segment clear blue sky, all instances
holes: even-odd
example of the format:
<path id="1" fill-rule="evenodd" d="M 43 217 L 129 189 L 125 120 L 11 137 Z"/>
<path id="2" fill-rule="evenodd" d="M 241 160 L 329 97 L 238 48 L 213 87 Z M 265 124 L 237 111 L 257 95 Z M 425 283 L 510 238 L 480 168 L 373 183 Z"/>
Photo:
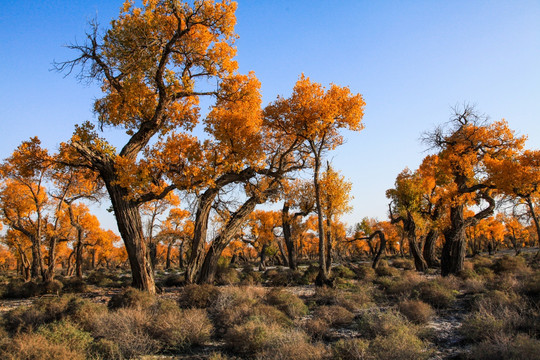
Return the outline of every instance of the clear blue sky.
<path id="1" fill-rule="evenodd" d="M 238 58 L 241 73 L 253 70 L 261 81 L 265 105 L 279 94 L 287 96 L 302 71 L 314 81 L 348 86 L 363 95 L 366 101 L 365 130 L 357 134 L 347 134 L 347 143 L 329 156 L 332 161 L 353 184 L 354 211 L 344 218 L 351 225 L 365 216 L 385 218 L 387 206 L 385 190 L 392 186 L 396 175 L 405 167 L 416 168 L 425 155 L 423 146 L 418 140 L 421 133 L 448 119 L 451 105 L 466 102 L 474 104 L 493 119 L 505 118 L 518 133 L 529 135 L 528 147 L 540 149 L 540 1 L 321 1 L 271 1 L 239 0 L 237 15 Z M 3 3 L 0 15 L 0 158 L 6 158 L 20 142 L 38 134 L 48 149 L 56 149 L 59 143 L 70 138 L 74 124 L 93 118 L 91 110 L 92 102 L 99 94 L 97 86 L 78 83 L 75 78 L 49 71 L 53 60 L 66 60 L 76 55 L 61 46 L 75 40 L 83 40 L 87 21 L 96 17 L 103 26 L 116 16 L 122 1 L 37 1 L 19 0 Z M 115 227 L 114 222 L 100 215 L 104 227 Z"/>

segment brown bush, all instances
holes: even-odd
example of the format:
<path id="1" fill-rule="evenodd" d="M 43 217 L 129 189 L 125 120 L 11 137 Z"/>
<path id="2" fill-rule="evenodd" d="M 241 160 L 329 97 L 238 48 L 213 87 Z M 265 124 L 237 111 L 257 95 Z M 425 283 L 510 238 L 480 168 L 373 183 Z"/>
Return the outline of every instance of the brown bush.
<path id="1" fill-rule="evenodd" d="M 308 314 L 308 308 L 300 298 L 294 294 L 284 289 L 275 288 L 267 293 L 266 300 L 269 305 L 273 305 L 293 319 Z"/>
<path id="2" fill-rule="evenodd" d="M 376 274 L 374 269 L 369 265 L 365 264 L 361 264 L 361 265 L 354 269 L 355 272 L 358 278 L 358 279 L 366 281 L 371 281 L 375 278 Z"/>
<path id="3" fill-rule="evenodd" d="M 36 333 L 46 338 L 49 343 L 66 347 L 70 350 L 78 354 L 85 354 L 93 340 L 89 332 L 84 331 L 80 329 L 72 323 L 68 321 L 60 321 L 41 326 Z"/>
<path id="4" fill-rule="evenodd" d="M 95 303 L 87 299 L 74 298 L 67 304 L 66 313 L 69 319 L 80 326 L 83 330 L 90 331 L 93 321 L 98 317 L 108 312 L 106 304 Z"/>
<path id="5" fill-rule="evenodd" d="M 524 258 L 520 256 L 510 256 L 506 255 L 496 260 L 492 267 L 495 272 L 500 274 L 501 273 L 509 273 L 517 275 L 528 275 L 531 273 L 531 269 L 528 267 L 526 262 Z"/>
<path id="6" fill-rule="evenodd" d="M 415 333 L 416 329 L 405 317 L 398 312 L 391 310 L 387 311 L 375 310 L 376 311 L 365 312 L 357 319 L 356 324 L 357 329 L 360 331 L 363 337 L 374 339 L 377 336 L 387 336 L 393 333 L 411 332 Z"/>
<path id="7" fill-rule="evenodd" d="M 426 302 L 437 308 L 446 308 L 451 306 L 455 300 L 458 293 L 457 288 L 459 288 L 456 281 L 456 278 L 450 277 L 445 278 L 438 278 L 434 280 L 420 284 L 419 286 L 420 298 Z"/>
<path id="8" fill-rule="evenodd" d="M 431 355 L 431 351 L 429 351 L 425 343 L 420 340 L 416 335 L 409 331 L 400 330 L 400 331 L 390 333 L 388 336 L 377 336 L 370 344 L 368 351 L 371 358 L 385 360 L 417 360 L 428 359 Z"/>
<path id="9" fill-rule="evenodd" d="M 34 330 L 41 325 L 54 321 L 60 320 L 65 316 L 68 305 L 73 298 L 69 296 L 63 296 L 61 297 L 37 299 L 32 305 L 27 307 L 23 306 L 17 308 L 10 311 L 4 315 L 5 326 L 7 330 L 13 333 L 16 332 Z"/>
<path id="10" fill-rule="evenodd" d="M 179 301 L 179 305 L 183 308 L 205 308 L 210 307 L 217 298 L 219 294 L 219 289 L 212 285 L 198 285 L 192 284 L 184 287 L 180 295 Z"/>
<path id="11" fill-rule="evenodd" d="M 117 345 L 117 350 L 107 344 L 102 344 L 102 350 L 107 351 L 119 351 L 124 358 L 132 358 L 152 353 L 160 348 L 159 342 L 151 337 L 147 330 L 148 325 L 152 321 L 146 310 L 135 308 L 120 308 L 120 309 L 106 313 L 96 318 L 91 325 L 91 332 L 94 338 L 101 338 L 113 342 Z M 99 354 L 105 356 L 108 354 Z"/>
<path id="12" fill-rule="evenodd" d="M 122 292 L 111 297 L 108 303 L 108 307 L 111 309 L 125 308 L 130 307 L 130 308 L 145 309 L 150 307 L 155 304 L 156 298 L 153 294 L 130 287 L 126 289 Z"/>
<path id="13" fill-rule="evenodd" d="M 385 276 L 394 277 L 399 276 L 400 272 L 401 271 L 393 267 L 388 266 L 388 265 L 381 262 L 377 268 L 375 269 L 375 273 L 379 276 Z"/>
<path id="14" fill-rule="evenodd" d="M 394 259 L 392 263 L 392 266 L 396 268 L 400 268 L 406 270 L 411 270 L 415 269 L 415 267 L 413 259 L 405 258 L 396 258 L 398 259 Z"/>
<path id="15" fill-rule="evenodd" d="M 218 267 L 218 271 L 216 273 L 216 283 L 219 285 L 231 285 L 238 284 L 240 281 L 240 275 L 238 271 L 234 268 L 229 266 L 225 267 Z"/>
<path id="16" fill-rule="evenodd" d="M 540 341 L 524 334 L 520 334 L 515 337 L 503 336 L 497 336 L 492 339 L 484 341 L 472 347 L 472 349 L 468 357 L 469 359 L 482 360 L 502 359 L 509 360 L 520 360 L 524 359 L 531 360 L 540 360 Z"/>
<path id="17" fill-rule="evenodd" d="M 301 323 L 301 326 L 304 331 L 314 339 L 319 339 L 317 340 L 323 339 L 329 336 L 331 328 L 331 326 L 328 322 L 323 319 L 317 318 L 311 318 Z"/>
<path id="18" fill-rule="evenodd" d="M 62 344 L 52 343 L 44 336 L 40 334 L 30 333 L 25 333 L 17 336 L 11 341 L 5 344 L 0 351 L 0 358 L 14 360 L 63 360 L 67 359 L 74 360 L 82 360 L 86 359 L 86 354 L 77 352 L 70 349 L 65 345 Z"/>
<path id="19" fill-rule="evenodd" d="M 426 303 L 419 300 L 406 300 L 398 303 L 398 308 L 401 313 L 411 321 L 418 324 L 422 324 L 426 323 L 433 317 L 435 313 L 429 304 Z"/>
<path id="20" fill-rule="evenodd" d="M 368 359 L 368 353 L 369 341 L 362 339 L 342 339 L 332 344 L 332 358 L 336 360 Z"/>
<path id="21" fill-rule="evenodd" d="M 331 327 L 344 326 L 349 325 L 354 320 L 354 314 L 345 308 L 337 305 L 328 305 L 319 307 L 314 311 L 313 318 L 322 320 L 328 323 Z"/>

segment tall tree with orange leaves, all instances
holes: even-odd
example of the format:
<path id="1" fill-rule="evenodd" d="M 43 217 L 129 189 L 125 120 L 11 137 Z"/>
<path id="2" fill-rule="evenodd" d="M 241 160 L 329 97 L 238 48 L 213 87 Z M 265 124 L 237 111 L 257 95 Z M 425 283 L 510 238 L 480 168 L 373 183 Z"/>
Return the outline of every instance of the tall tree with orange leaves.
<path id="1" fill-rule="evenodd" d="M 488 124 L 486 116 L 480 115 L 472 106 L 466 106 L 461 110 L 456 110 L 449 123 L 425 134 L 423 140 L 432 148 L 438 150 L 438 178 L 439 184 L 445 188 L 445 200 L 449 208 L 449 220 L 443 231 L 445 240 L 442 253 L 441 262 L 442 275 L 456 274 L 463 269 L 466 246 L 465 229 L 493 213 L 495 206 L 493 191 L 496 187 L 494 181 L 485 170 L 487 162 L 495 159 L 499 160 L 511 157 L 523 147 L 525 137 L 516 137 L 505 121 L 499 121 Z M 475 205 L 488 204 L 472 216 L 466 217 L 464 212 L 467 206 Z"/>
<path id="2" fill-rule="evenodd" d="M 363 127 L 361 122 L 365 104 L 361 94 L 352 94 L 349 88 L 333 85 L 328 89 L 302 75 L 295 85 L 292 94 L 288 99 L 280 97 L 265 109 L 265 118 L 278 128 L 285 132 L 299 137 L 302 141 L 304 152 L 309 158 L 313 171 L 313 179 L 315 200 L 319 222 L 318 226 L 319 242 L 319 274 L 316 281 L 317 285 L 329 284 L 329 273 L 326 265 L 324 221 L 321 196 L 320 175 L 323 158 L 325 154 L 343 143 L 343 137 L 340 132 L 343 128 L 359 132 Z"/>
<path id="3" fill-rule="evenodd" d="M 116 149 L 88 123 L 79 126 L 69 143 L 63 148 L 71 153 L 69 164 L 87 167 L 98 172 L 106 187 L 112 204 L 119 231 L 125 244 L 133 276 L 133 286 L 152 293 L 156 291 L 139 209 L 143 203 L 162 198 L 175 188 L 189 188 L 205 180 L 204 173 L 198 161 L 202 160 L 200 144 L 186 132 L 194 127 L 198 119 L 199 96 L 217 96 L 226 100 L 237 87 L 230 85 L 245 82 L 236 72 L 237 64 L 233 59 L 236 52 L 234 45 L 236 35 L 234 31 L 236 2 L 197 1 L 189 3 L 148 0 L 140 9 L 127 0 L 119 15 L 102 37 L 96 24 L 84 43 L 68 46 L 79 54 L 74 60 L 57 64 L 57 70 L 69 72 L 81 68 L 80 77 L 101 82 L 104 95 L 95 101 L 94 107 L 101 127 L 112 127 L 126 130 L 129 139 L 120 150 Z M 172 152 L 179 161 L 168 161 Z M 211 82 L 218 85 L 205 89 L 205 85 Z M 175 178 L 166 174 L 173 172 L 177 174 Z"/>

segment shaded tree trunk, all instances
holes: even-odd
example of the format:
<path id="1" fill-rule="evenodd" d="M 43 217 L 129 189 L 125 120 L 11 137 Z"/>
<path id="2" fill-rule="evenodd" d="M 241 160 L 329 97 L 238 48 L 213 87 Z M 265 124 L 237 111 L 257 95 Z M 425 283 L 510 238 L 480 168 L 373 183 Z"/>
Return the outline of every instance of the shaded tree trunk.
<path id="1" fill-rule="evenodd" d="M 428 233 L 426 237 L 423 249 L 423 256 L 427 264 L 430 268 L 438 267 L 440 264 L 436 257 L 435 252 L 435 248 L 436 242 L 439 236 L 439 230 L 431 229 Z"/>
<path id="2" fill-rule="evenodd" d="M 379 230 L 376 230 L 372 235 L 373 238 L 376 235 L 378 235 L 380 240 L 379 248 L 373 260 L 372 264 L 372 268 L 375 269 L 377 268 L 380 261 L 382 255 L 386 249 L 386 239 L 383 232 Z"/>
<path id="3" fill-rule="evenodd" d="M 293 238 L 292 231 L 289 214 L 289 206 L 285 203 L 282 210 L 282 225 L 285 244 L 287 249 L 288 257 L 288 265 L 291 270 L 297 270 L 297 255 L 295 243 Z"/>
<path id="4" fill-rule="evenodd" d="M 443 232 L 445 240 L 442 251 L 441 262 L 441 273 L 443 276 L 447 276 L 451 274 L 457 274 L 462 270 L 466 253 L 466 241 L 464 213 L 463 205 L 452 207 L 450 211 L 450 227 Z"/>
<path id="5" fill-rule="evenodd" d="M 280 253 L 281 261 L 284 266 L 289 266 L 287 257 L 284 250 L 283 244 L 278 238 L 277 242 Z"/>
<path id="6" fill-rule="evenodd" d="M 171 256 L 173 244 L 172 242 L 169 242 L 167 247 L 166 258 L 166 268 L 167 270 L 171 268 Z"/>
<path id="7" fill-rule="evenodd" d="M 319 272 L 317 276 L 315 281 L 315 285 L 318 286 L 333 285 L 329 277 L 329 273 L 326 264 L 327 262 L 325 248 L 326 248 L 325 239 L 325 235 L 323 225 L 323 217 L 321 205 L 320 192 L 319 176 L 320 166 L 320 156 L 315 156 L 314 161 L 314 179 L 315 201 L 317 210 L 318 224 L 319 246 Z"/>
<path id="8" fill-rule="evenodd" d="M 266 252 L 268 248 L 268 244 L 263 244 L 262 248 L 259 255 L 260 259 L 259 267 L 259 271 L 265 271 L 266 269 L 266 264 L 265 266 L 266 258 Z"/>

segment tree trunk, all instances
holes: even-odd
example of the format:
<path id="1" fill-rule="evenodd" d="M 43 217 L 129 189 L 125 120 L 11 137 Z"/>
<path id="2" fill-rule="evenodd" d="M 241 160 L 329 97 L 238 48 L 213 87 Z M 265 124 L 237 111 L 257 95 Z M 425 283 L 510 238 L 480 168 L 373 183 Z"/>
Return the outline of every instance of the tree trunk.
<path id="1" fill-rule="evenodd" d="M 92 253 L 91 260 L 91 268 L 94 269 L 95 269 L 96 265 L 96 250 L 97 249 L 93 248 L 92 249 L 91 255 Z"/>
<path id="2" fill-rule="evenodd" d="M 325 236 L 323 224 L 323 217 L 321 205 L 320 192 L 319 176 L 320 166 L 320 157 L 315 155 L 314 175 L 314 179 L 315 201 L 317 209 L 318 224 L 319 246 L 319 272 L 315 281 L 315 285 L 318 286 L 331 285 L 331 282 L 329 278 L 328 270 L 326 265 L 325 242 Z"/>
<path id="3" fill-rule="evenodd" d="M 183 269 L 184 267 L 184 240 L 182 240 L 179 246 L 179 256 L 178 254 L 179 260 L 179 269 Z"/>
<path id="4" fill-rule="evenodd" d="M 281 261 L 284 266 L 288 266 L 288 262 L 287 257 L 284 250 L 283 244 L 280 239 L 277 239 L 277 242 L 280 253 Z"/>
<path id="5" fill-rule="evenodd" d="M 451 207 L 450 216 L 450 227 L 444 231 L 445 242 L 443 246 L 441 260 L 441 272 L 442 276 L 447 276 L 451 274 L 458 274 L 463 268 L 464 260 L 466 252 L 466 241 L 464 213 L 463 205 Z"/>
<path id="6" fill-rule="evenodd" d="M 116 184 L 112 185 L 112 181 L 108 179 L 104 178 L 110 197 L 113 207 L 118 229 L 124 242 L 128 256 L 132 274 L 132 286 L 141 290 L 152 293 L 156 292 L 155 282 L 142 229 L 142 223 L 139 210 L 138 205 L 128 200 L 128 191 Z"/>
<path id="7" fill-rule="evenodd" d="M 167 247 L 166 258 L 166 269 L 169 270 L 171 266 L 171 254 L 173 245 L 172 242 L 169 242 Z"/>
<path id="8" fill-rule="evenodd" d="M 83 259 L 83 243 L 82 236 L 83 238 L 82 229 L 78 231 L 77 237 L 77 241 L 74 251 L 75 249 L 75 274 L 78 279 L 82 279 L 83 277 L 82 265 Z"/>
<path id="9" fill-rule="evenodd" d="M 197 283 L 202 284 L 210 284 L 214 282 L 215 275 L 218 261 L 223 251 L 240 229 L 254 209 L 256 205 L 262 203 L 266 197 L 252 196 L 233 214 L 227 223 L 221 234 L 216 237 L 212 242 L 204 259 L 204 261 L 200 270 Z"/>
<path id="10" fill-rule="evenodd" d="M 292 233 L 291 225 L 289 215 L 289 206 L 285 203 L 282 210 L 282 225 L 285 244 L 287 249 L 288 257 L 288 265 L 291 270 L 297 270 L 297 256 L 296 249 Z"/>
<path id="11" fill-rule="evenodd" d="M 187 283 L 195 283 L 198 275 L 205 260 L 205 245 L 206 241 L 209 216 L 213 202 L 219 191 L 217 188 L 210 188 L 205 191 L 199 199 L 195 222 L 193 239 L 191 248 L 191 252 L 186 272 L 186 279 Z"/>
<path id="12" fill-rule="evenodd" d="M 537 215 L 536 216 L 534 205 L 532 201 L 531 196 L 529 196 L 525 198 L 525 199 L 529 208 L 530 214 L 533 221 L 534 222 L 537 234 L 537 240 L 540 246 L 540 224 Z"/>
<path id="13" fill-rule="evenodd" d="M 332 244 L 331 227 L 331 219 L 327 217 L 326 222 L 327 227 L 326 238 L 326 270 L 328 274 L 330 273 L 332 261 L 332 256 L 333 248 Z"/>
<path id="14" fill-rule="evenodd" d="M 436 257 L 435 252 L 435 248 L 436 242 L 439 236 L 439 232 L 435 229 L 431 229 L 427 234 L 423 249 L 423 256 L 428 266 L 432 268 L 437 267 L 440 265 Z"/>
<path id="15" fill-rule="evenodd" d="M 378 235 L 380 240 L 379 248 L 376 255 L 375 256 L 372 263 L 372 268 L 375 269 L 377 268 L 380 261 L 380 259 L 382 255 L 386 249 L 386 239 L 383 232 L 379 230 L 377 230 L 372 236 Z"/>

